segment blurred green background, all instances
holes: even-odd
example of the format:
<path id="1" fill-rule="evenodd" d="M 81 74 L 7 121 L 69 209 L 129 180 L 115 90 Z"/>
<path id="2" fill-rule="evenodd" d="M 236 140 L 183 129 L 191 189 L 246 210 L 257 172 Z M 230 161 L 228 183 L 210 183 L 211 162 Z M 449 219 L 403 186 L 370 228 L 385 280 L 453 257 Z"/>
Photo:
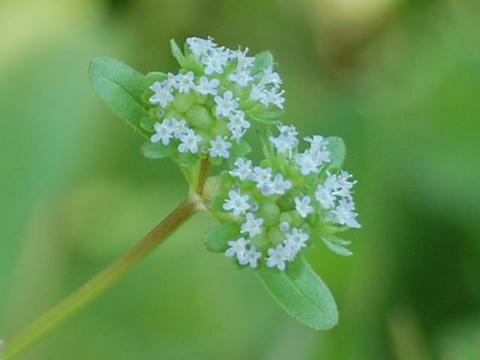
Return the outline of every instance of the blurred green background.
<path id="1" fill-rule="evenodd" d="M 238 271 L 223 257 L 206 252 L 201 239 L 213 222 L 207 215 L 198 215 L 102 297 L 20 359 L 156 359 L 220 359 L 311 360 L 325 359 L 480 360 L 480 159 L 480 5 L 478 1 L 350 0 L 222 0 L 109 0 L 1 0 L 0 5 L 0 222 L 0 334 L 7 338 L 95 274 L 143 236 L 187 194 L 180 172 L 168 161 L 148 161 L 140 155 L 141 139 L 107 111 L 89 86 L 86 74 L 90 58 L 101 54 L 118 58 L 143 72 L 154 70 L 173 71 L 177 68 L 167 46 L 170 37 L 182 42 L 188 36 L 214 36 L 218 42 L 233 47 L 242 44 L 253 51 L 272 50 L 288 93 L 285 121 L 294 123 L 302 134 L 318 133 L 343 137 L 349 149 L 346 166 L 358 179 L 356 197 L 362 230 L 348 232 L 355 255 L 349 259 L 336 256 L 321 246 L 309 253 L 314 266 L 333 291 L 341 312 L 340 324 L 330 332 L 314 332 L 293 321 L 277 306 L 250 271 Z"/>

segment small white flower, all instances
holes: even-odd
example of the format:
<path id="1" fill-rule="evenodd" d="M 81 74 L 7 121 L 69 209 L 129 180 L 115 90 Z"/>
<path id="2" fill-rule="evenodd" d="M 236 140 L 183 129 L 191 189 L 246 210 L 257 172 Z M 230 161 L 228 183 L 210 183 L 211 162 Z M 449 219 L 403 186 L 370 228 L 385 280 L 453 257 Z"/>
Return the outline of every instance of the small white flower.
<path id="1" fill-rule="evenodd" d="M 184 134 L 180 135 L 179 139 L 181 142 L 178 146 L 178 151 L 181 153 L 191 152 L 192 153 L 197 153 L 198 151 L 198 143 L 202 140 L 201 136 L 196 134 L 193 130 L 189 129 L 184 133 Z"/>
<path id="2" fill-rule="evenodd" d="M 307 242 L 309 238 L 308 234 L 304 232 L 297 228 L 292 228 L 291 232 L 286 234 L 286 244 L 290 244 L 288 245 L 296 252 L 297 252 L 303 248 L 306 247 L 306 242 Z"/>
<path id="3" fill-rule="evenodd" d="M 296 209 L 296 210 L 300 215 L 301 217 L 305 218 L 311 213 L 315 210 L 314 209 L 311 205 L 310 207 L 311 199 L 309 196 L 303 196 L 303 198 L 296 197 L 294 198 Z"/>
<path id="4" fill-rule="evenodd" d="M 248 202 L 250 197 L 247 194 L 243 195 L 238 191 L 232 189 L 229 193 L 229 197 L 223 205 L 223 209 L 227 211 L 231 211 L 235 216 L 239 216 L 245 214 L 247 210 L 248 210 L 250 206 Z"/>
<path id="5" fill-rule="evenodd" d="M 305 141 L 310 143 L 310 150 L 313 151 L 321 151 L 325 150 L 328 143 L 324 137 L 319 135 L 315 135 L 312 137 L 305 137 L 304 139 Z"/>
<path id="6" fill-rule="evenodd" d="M 223 97 L 218 95 L 214 97 L 214 98 L 216 105 L 216 115 L 219 117 L 229 117 L 232 112 L 238 108 L 238 103 L 232 92 L 229 90 L 223 94 Z"/>
<path id="7" fill-rule="evenodd" d="M 174 137 L 178 139 L 179 138 L 190 130 L 186 125 L 186 121 L 182 119 L 176 119 L 172 118 L 171 121 L 171 127 L 173 130 Z"/>
<path id="8" fill-rule="evenodd" d="M 257 187 L 260 189 L 264 187 L 266 185 L 271 185 L 272 172 L 272 168 L 262 168 L 258 166 L 254 167 L 253 171 L 252 180 L 257 183 Z"/>
<path id="9" fill-rule="evenodd" d="M 286 259 L 285 258 L 284 249 L 282 245 L 278 245 L 274 248 L 272 248 L 268 249 L 268 257 L 266 258 L 266 262 L 267 266 L 271 268 L 276 267 L 281 271 L 285 270 L 285 263 Z"/>
<path id="10" fill-rule="evenodd" d="M 245 70 L 240 70 L 236 72 L 231 74 L 230 74 L 228 78 L 233 82 L 237 84 L 241 87 L 246 87 L 253 79 L 249 71 Z"/>
<path id="11" fill-rule="evenodd" d="M 177 75 L 176 75 L 172 73 L 168 73 L 167 76 L 167 80 L 165 80 L 166 85 L 172 89 L 177 89 L 178 84 L 177 79 Z"/>
<path id="12" fill-rule="evenodd" d="M 335 200 L 336 199 L 332 192 L 328 187 L 320 185 L 318 185 L 315 193 L 315 197 L 320 204 L 324 209 L 330 209 L 334 206 Z"/>
<path id="13" fill-rule="evenodd" d="M 243 51 L 239 50 L 235 51 L 232 53 L 232 57 L 237 59 L 237 71 L 241 71 L 251 67 L 256 59 L 253 57 L 247 56 L 248 48 Z"/>
<path id="14" fill-rule="evenodd" d="M 194 74 L 191 70 L 185 74 L 180 74 L 176 75 L 177 83 L 177 88 L 179 92 L 184 93 L 189 93 L 191 89 L 195 88 L 194 79 Z"/>
<path id="15" fill-rule="evenodd" d="M 281 195 L 285 194 L 286 191 L 292 187 L 292 182 L 288 180 L 284 180 L 282 175 L 280 174 L 276 174 L 271 184 L 273 193 Z"/>
<path id="16" fill-rule="evenodd" d="M 217 136 L 215 139 L 210 141 L 210 146 L 209 152 L 211 157 L 218 157 L 227 158 L 229 157 L 229 153 L 228 149 L 232 146 L 230 142 L 226 141 L 226 137 Z"/>
<path id="17" fill-rule="evenodd" d="M 156 133 L 152 135 L 150 139 L 152 143 L 157 143 L 161 141 L 164 146 L 165 144 L 165 146 L 169 144 L 170 140 L 173 136 L 174 131 L 171 125 L 171 120 L 169 119 L 165 119 L 162 123 L 156 122 L 154 125 L 154 129 Z"/>
<path id="18" fill-rule="evenodd" d="M 263 86 L 261 85 L 253 85 L 250 94 L 250 99 L 256 101 L 261 101 L 265 96 L 265 91 Z"/>
<path id="19" fill-rule="evenodd" d="M 328 143 L 326 139 L 319 135 L 314 135 L 316 136 L 303 138 L 304 140 L 310 143 L 310 149 L 305 152 L 307 154 L 316 162 L 318 166 L 324 163 L 330 163 L 330 152 L 327 147 Z"/>
<path id="20" fill-rule="evenodd" d="M 296 159 L 296 163 L 300 166 L 300 170 L 303 175 L 307 175 L 311 173 L 317 173 L 321 170 L 319 168 L 319 164 L 314 157 L 312 157 L 310 153 L 307 151 L 306 152 L 298 154 L 297 153 Z"/>
<path id="21" fill-rule="evenodd" d="M 246 250 L 247 243 L 248 243 L 246 239 L 242 237 L 240 237 L 240 238 L 236 240 L 228 241 L 229 248 L 225 251 L 225 255 L 228 257 L 238 256 L 242 257 L 245 253 L 247 249 Z"/>
<path id="22" fill-rule="evenodd" d="M 174 98 L 171 89 L 168 85 L 160 83 L 161 82 L 155 81 L 150 88 L 152 90 L 156 93 L 149 98 L 150 103 L 162 106 L 164 109 Z"/>
<path id="23" fill-rule="evenodd" d="M 227 128 L 231 131 L 232 135 L 233 140 L 238 140 L 242 137 L 245 132 L 251 125 L 249 121 L 245 120 L 245 113 L 242 111 L 234 111 L 229 118 L 230 120 L 227 125 Z"/>
<path id="24" fill-rule="evenodd" d="M 253 268 L 256 268 L 258 264 L 258 259 L 262 256 L 261 252 L 257 251 L 256 247 L 252 245 L 246 252 L 243 256 L 239 257 L 238 258 L 240 264 L 243 265 L 248 265 Z"/>
<path id="25" fill-rule="evenodd" d="M 278 73 L 273 71 L 272 67 L 268 67 L 264 72 L 260 81 L 261 85 L 273 84 L 274 88 L 280 86 L 282 82 L 280 77 Z"/>
<path id="26" fill-rule="evenodd" d="M 289 126 L 281 125 L 277 127 L 280 132 L 279 136 L 277 137 L 270 136 L 269 139 L 274 145 L 278 153 L 286 153 L 291 154 L 292 150 L 298 145 L 297 132 L 294 126 Z"/>
<path id="27" fill-rule="evenodd" d="M 210 75 L 216 73 L 223 74 L 224 68 L 227 63 L 229 59 L 229 52 L 221 48 L 215 48 L 211 50 L 211 54 L 205 54 L 202 59 L 202 61 L 205 66 L 205 74 Z"/>
<path id="28" fill-rule="evenodd" d="M 337 174 L 336 181 L 336 185 L 333 193 L 338 196 L 347 198 L 351 197 L 351 191 L 356 181 L 349 181 L 349 179 L 353 176 L 346 171 L 342 170 L 338 176 Z"/>
<path id="29" fill-rule="evenodd" d="M 213 42 L 213 38 L 209 37 L 207 40 L 195 37 L 191 37 L 186 39 L 186 41 L 190 49 L 195 56 L 199 57 L 203 55 L 214 48 L 217 45 Z"/>
<path id="30" fill-rule="evenodd" d="M 199 79 L 199 83 L 195 88 L 196 91 L 203 95 L 209 95 L 216 96 L 217 94 L 217 89 L 220 84 L 219 80 L 214 78 L 214 79 L 209 80 L 207 77 L 203 76 Z"/>
<path id="31" fill-rule="evenodd" d="M 241 180 L 249 180 L 252 175 L 252 161 L 243 159 L 244 158 L 237 158 L 234 164 L 236 168 L 230 171 L 229 174 L 234 177 L 238 177 Z"/>
<path id="32" fill-rule="evenodd" d="M 295 258 L 299 250 L 295 244 L 296 243 L 294 243 L 290 241 L 286 241 L 283 246 L 283 255 L 285 260 L 288 261 L 294 261 Z"/>
<path id="33" fill-rule="evenodd" d="M 262 229 L 263 219 L 261 218 L 255 218 L 255 217 L 252 213 L 248 213 L 246 216 L 246 220 L 241 226 L 241 233 L 248 233 L 248 235 L 252 238 L 257 235 L 262 233 Z"/>
<path id="34" fill-rule="evenodd" d="M 266 106 L 268 106 L 272 104 L 281 109 L 285 108 L 284 107 L 283 104 L 285 100 L 283 96 L 284 92 L 282 89 L 282 91 L 278 91 L 274 88 L 273 88 L 269 90 L 265 90 L 261 99 L 259 100 Z"/>
<path id="35" fill-rule="evenodd" d="M 355 204 L 351 199 L 343 198 L 339 200 L 339 202 L 336 208 L 329 213 L 332 215 L 335 222 L 341 225 L 345 225 L 351 228 L 360 228 L 361 226 L 356 219 L 357 213 L 353 210 L 355 210 Z"/>

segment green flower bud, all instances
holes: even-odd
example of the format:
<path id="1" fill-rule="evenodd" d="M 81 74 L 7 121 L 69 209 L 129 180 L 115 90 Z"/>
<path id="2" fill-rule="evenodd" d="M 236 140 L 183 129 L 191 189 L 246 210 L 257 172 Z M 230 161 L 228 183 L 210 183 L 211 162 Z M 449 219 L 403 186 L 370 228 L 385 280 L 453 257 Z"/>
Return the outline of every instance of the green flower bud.
<path id="1" fill-rule="evenodd" d="M 269 248 L 270 242 L 270 241 L 267 235 L 262 233 L 262 234 L 257 235 L 255 236 L 251 239 L 251 243 L 261 250 L 264 251 Z"/>
<path id="2" fill-rule="evenodd" d="M 263 202 L 260 206 L 259 214 L 264 220 L 265 225 L 269 226 L 270 225 L 278 221 L 280 214 L 280 210 L 276 203 L 268 200 Z"/>
<path id="3" fill-rule="evenodd" d="M 178 111 L 173 109 L 169 111 L 165 114 L 165 119 L 183 119 L 183 115 Z"/>
<path id="4" fill-rule="evenodd" d="M 190 107 L 195 103 L 195 96 L 191 94 L 185 94 L 181 93 L 176 95 L 174 100 L 173 101 L 174 108 L 183 113 L 187 112 Z"/>
<path id="5" fill-rule="evenodd" d="M 213 122 L 213 118 L 205 107 L 201 105 L 194 105 L 187 111 L 186 117 L 189 123 L 199 128 L 204 129 L 209 129 Z"/>
<path id="6" fill-rule="evenodd" d="M 212 127 L 210 129 L 210 134 L 214 137 L 219 136 L 217 135 L 223 136 L 227 136 L 229 132 L 226 125 L 227 125 L 225 121 L 220 119 L 217 119 L 214 123 Z"/>
<path id="7" fill-rule="evenodd" d="M 273 245 L 275 246 L 283 243 L 285 239 L 285 237 L 284 233 L 279 230 L 277 226 L 272 226 L 268 231 L 268 238 Z"/>

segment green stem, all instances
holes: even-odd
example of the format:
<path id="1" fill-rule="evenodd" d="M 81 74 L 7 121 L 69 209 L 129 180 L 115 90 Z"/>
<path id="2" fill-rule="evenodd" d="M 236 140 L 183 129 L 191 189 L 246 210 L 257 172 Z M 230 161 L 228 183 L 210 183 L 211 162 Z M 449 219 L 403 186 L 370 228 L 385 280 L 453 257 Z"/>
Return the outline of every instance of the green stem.
<path id="1" fill-rule="evenodd" d="M 63 322 L 114 284 L 129 270 L 149 254 L 173 232 L 199 209 L 198 201 L 190 199 L 182 203 L 138 243 L 111 265 L 105 269 L 61 302 L 55 307 L 31 324 L 15 338 L 6 344 L 5 352 L 4 356 L 5 360 L 10 359 L 38 341 L 48 333 Z"/>

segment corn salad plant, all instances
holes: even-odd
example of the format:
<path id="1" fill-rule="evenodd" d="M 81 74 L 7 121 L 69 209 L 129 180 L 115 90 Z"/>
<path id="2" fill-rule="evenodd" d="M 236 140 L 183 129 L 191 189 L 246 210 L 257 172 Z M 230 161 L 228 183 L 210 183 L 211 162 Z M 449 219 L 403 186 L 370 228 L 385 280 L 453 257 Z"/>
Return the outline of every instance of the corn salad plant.
<path id="1" fill-rule="evenodd" d="M 293 125 L 279 122 L 285 103 L 281 76 L 276 72 L 272 55 L 267 51 L 251 56 L 246 48 L 234 50 L 216 44 L 212 38 L 204 39 L 193 37 L 187 39 L 182 49 L 172 39 L 171 50 L 179 65 L 178 73 L 151 72 L 144 75 L 116 60 L 104 57 L 93 59 L 89 69 L 89 77 L 94 89 L 112 112 L 146 139 L 141 151 L 149 159 L 169 158 L 179 165 L 190 188 L 187 199 L 181 204 L 141 241 L 117 261 L 27 328 L 16 338 L 6 344 L 5 357 L 9 359 L 39 339 L 74 312 L 100 294 L 149 253 L 197 211 L 208 212 L 218 220 L 218 225 L 208 231 L 205 237 L 205 247 L 212 252 L 222 254 L 238 267 L 251 269 L 284 310 L 305 325 L 318 330 L 330 329 L 338 323 L 338 312 L 334 299 L 326 285 L 312 269 L 303 253 L 310 247 L 322 245 L 339 255 L 348 256 L 353 253 L 346 247 L 350 244 L 336 235 L 350 228 L 359 228 L 352 192 L 355 182 L 350 174 L 342 168 L 346 148 L 340 138 L 315 135 L 302 138 Z M 247 138 L 256 140 L 263 153 L 260 159 L 248 158 L 253 144 Z"/>

